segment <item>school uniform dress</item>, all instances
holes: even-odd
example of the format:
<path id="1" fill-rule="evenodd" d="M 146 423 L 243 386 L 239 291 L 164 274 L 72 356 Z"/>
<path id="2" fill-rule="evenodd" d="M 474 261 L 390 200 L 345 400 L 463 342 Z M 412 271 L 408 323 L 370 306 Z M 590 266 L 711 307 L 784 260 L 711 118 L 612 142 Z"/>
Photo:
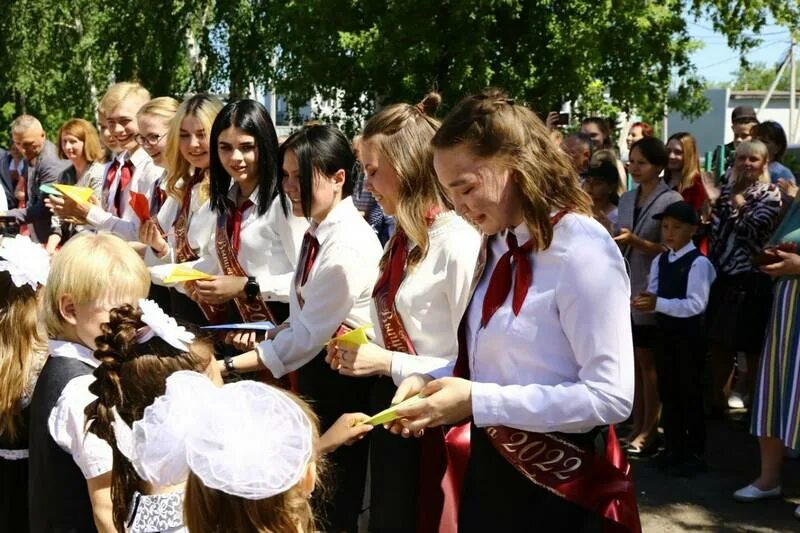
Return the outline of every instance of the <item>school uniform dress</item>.
<path id="1" fill-rule="evenodd" d="M 143 149 L 138 149 L 132 153 L 124 152 L 105 166 L 100 207 L 92 205 L 86 217 L 87 223 L 99 231 L 108 231 L 127 241 L 137 241 L 140 221 L 130 204 L 130 192 L 134 191 L 151 198 L 154 184 L 162 175 L 163 169 L 157 166 Z"/>
<path id="2" fill-rule="evenodd" d="M 48 346 L 50 355 L 42 370 L 34 391 L 30 408 L 29 483 L 30 530 L 34 533 L 47 533 L 55 531 L 96 532 L 86 480 L 111 472 L 113 461 L 112 450 L 108 443 L 86 430 L 84 408 L 97 398 L 87 389 L 94 380 L 92 373 L 99 363 L 94 357 L 92 350 L 81 345 L 64 341 L 50 340 Z"/>
<path id="3" fill-rule="evenodd" d="M 800 396 L 797 392 L 800 388 L 800 296 L 800 276 L 779 276 L 775 285 L 773 302 L 757 376 L 756 389 L 752 408 L 751 431 L 754 436 L 781 439 L 785 446 L 795 450 L 800 449 Z M 794 200 L 785 218 L 769 242 L 775 245 L 785 242 L 800 243 L 800 201 Z"/>
<path id="4" fill-rule="evenodd" d="M 311 225 L 303 239 L 303 249 L 289 293 L 289 327 L 257 346 L 258 356 L 266 368 L 277 378 L 296 370 L 298 392 L 310 400 L 319 418 L 322 432 L 328 429 L 343 413 L 368 411 L 369 397 L 374 379 L 343 376 L 332 370 L 324 360 L 326 342 L 343 327 L 356 328 L 370 323 L 370 306 L 372 291 L 378 275 L 378 265 L 382 252 L 377 236 L 355 207 L 349 197 L 335 206 L 321 223 Z M 363 440 L 351 446 L 343 446 L 328 456 L 336 481 L 327 503 L 320 512 L 332 530 L 354 530 L 362 502 L 366 471 L 367 441 Z"/>
<path id="5" fill-rule="evenodd" d="M 469 302 L 472 281 L 481 244 L 480 234 L 452 210 L 435 216 L 428 231 L 429 247 L 426 256 L 412 268 L 406 268 L 403 260 L 404 274 L 394 296 L 393 309 L 379 309 L 375 293 L 371 307 L 372 322 L 375 326 L 376 343 L 392 351 L 391 376 L 379 376 L 372 391 L 369 413 L 378 412 L 388 407 L 398 384 L 414 373 L 425 373 L 454 361 L 458 350 L 457 333 L 460 320 Z M 423 472 L 420 455 L 428 448 L 418 439 L 401 439 L 378 426 L 370 434 L 370 498 L 369 531 L 423 531 L 425 527 L 437 530 L 438 522 L 431 516 L 424 517 L 428 523 L 418 523 L 418 507 L 428 504 L 421 499 L 432 497 L 431 492 L 439 491 L 439 479 L 434 485 L 430 471 Z M 413 350 L 401 349 L 400 339 L 385 339 L 381 325 L 386 313 L 395 313 L 404 331 L 403 336 Z M 392 269 L 395 250 L 391 250 L 391 255 L 382 275 L 391 283 Z M 406 251 L 410 252 L 416 245 L 404 237 Z M 393 334 L 397 331 L 387 325 L 386 330 Z M 433 469 L 425 464 L 425 470 Z M 434 437 L 433 429 L 429 434 Z"/>
<path id="6" fill-rule="evenodd" d="M 661 242 L 661 223 L 651 217 L 662 212 L 667 206 L 683 199 L 680 194 L 670 189 L 670 187 L 660 179 L 656 187 L 642 206 L 637 208 L 638 195 L 642 192 L 639 187 L 623 194 L 620 199 L 618 217 L 618 228 L 627 228 L 640 238 L 656 243 Z M 637 295 L 647 289 L 647 276 L 654 256 L 628 245 L 622 245 L 621 248 L 624 259 L 628 262 L 632 294 Z M 633 324 L 633 341 L 635 346 L 643 348 L 652 348 L 654 341 L 654 331 L 655 319 L 654 315 L 633 309 L 631 313 Z"/>
<path id="7" fill-rule="evenodd" d="M 34 362 L 34 368 L 31 381 L 20 399 L 21 412 L 18 418 L 18 427 L 17 438 L 11 439 L 7 432 L 0 433 L 0 531 L 28 531 L 28 469 L 28 460 L 29 456 L 28 443 L 28 435 L 31 395 L 42 366 L 44 362 L 43 358 Z"/>
<path id="8" fill-rule="evenodd" d="M 145 495 L 135 491 L 130 507 L 130 514 L 126 521 L 126 532 L 131 533 L 182 533 L 189 531 L 184 527 L 183 518 L 183 505 L 184 493 L 182 489 L 178 491 L 151 495 Z"/>
<path id="9" fill-rule="evenodd" d="M 703 395 L 704 361 L 707 348 L 704 317 L 711 286 L 716 276 L 714 268 L 710 261 L 690 242 L 679 250 L 664 252 L 655 258 L 652 265 L 647 292 L 657 295 L 655 312 L 657 332 L 655 350 L 659 389 L 662 406 L 661 422 L 663 426 L 667 452 L 679 459 L 702 458 L 705 450 L 705 431 Z"/>
<path id="10" fill-rule="evenodd" d="M 505 458 L 493 440 L 499 426 L 540 434 L 552 433 L 583 450 L 592 450 L 601 427 L 625 420 L 630 415 L 634 390 L 634 370 L 629 312 L 630 284 L 620 251 L 603 226 L 588 216 L 567 214 L 556 223 L 550 248 L 537 253 L 517 249 L 531 237 L 525 223 L 513 229 L 515 241 L 504 231 L 490 239 L 486 265 L 462 323 L 462 343 L 455 367 L 455 375 L 468 376 L 472 383 L 471 451 L 461 494 L 459 532 L 514 531 L 533 526 L 542 531 L 592 531 L 601 529 L 601 517 L 533 483 Z M 513 287 L 502 301 L 489 287 L 495 271 L 508 264 L 500 260 L 513 247 L 516 253 L 525 254 L 533 268 L 526 294 L 518 273 L 519 261 L 515 259 Z M 432 371 L 433 378 L 447 375 L 449 368 Z M 623 455 L 617 444 L 617 458 Z"/>
<path id="11" fill-rule="evenodd" d="M 754 183 L 741 192 L 746 202 L 739 208 L 732 204 L 732 185 L 724 185 L 712 211 L 712 223 L 708 256 L 717 270 L 718 276 L 712 288 L 708 309 L 710 339 L 716 344 L 747 353 L 758 353 L 762 350 L 772 297 L 772 280 L 752 263 L 752 257 L 761 253 L 772 235 L 781 207 L 781 194 L 777 186 L 770 183 Z"/>
<path id="12" fill-rule="evenodd" d="M 163 284 L 164 274 L 169 275 L 157 266 L 193 261 L 207 254 L 207 248 L 213 241 L 215 217 L 209 206 L 208 185 L 202 182 L 202 175 L 193 173 L 194 177 L 186 181 L 182 179 L 177 183 L 179 188 L 189 187 L 188 192 L 180 199 L 173 196 L 167 196 L 157 214 L 155 219 L 165 236 L 168 249 L 166 254 L 160 258 L 149 246 L 145 252 L 144 262 L 151 268 L 151 281 L 158 286 L 167 286 L 169 290 L 168 300 L 171 313 L 176 319 L 199 325 L 208 325 L 208 320 L 199 306 L 186 295 L 183 284 Z"/>
<path id="13" fill-rule="evenodd" d="M 223 268 L 219 243 L 221 238 L 230 244 L 233 254 L 246 275 L 254 276 L 259 285 L 263 302 L 273 313 L 276 325 L 288 317 L 291 282 L 295 271 L 304 233 L 308 227 L 308 220 L 283 212 L 279 196 L 273 199 L 264 215 L 258 215 L 258 186 L 240 207 L 234 207 L 227 217 L 222 218 L 216 213 L 211 213 L 213 228 L 206 245 L 200 245 L 202 257 L 192 264 L 194 268 L 211 275 L 231 274 Z M 246 320 L 233 304 L 228 304 L 227 320 L 236 321 Z M 210 210 L 210 202 L 200 208 L 197 216 L 203 220 L 195 235 L 205 234 L 205 210 Z M 239 186 L 234 184 L 227 195 L 232 206 L 238 205 Z"/>

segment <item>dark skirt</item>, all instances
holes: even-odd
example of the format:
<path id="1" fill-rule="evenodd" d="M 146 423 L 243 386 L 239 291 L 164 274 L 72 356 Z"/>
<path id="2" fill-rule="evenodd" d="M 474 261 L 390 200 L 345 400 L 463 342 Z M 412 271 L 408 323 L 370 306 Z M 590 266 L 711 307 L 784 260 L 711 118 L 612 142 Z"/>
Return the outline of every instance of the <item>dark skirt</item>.
<path id="1" fill-rule="evenodd" d="M 29 531 L 28 518 L 28 459 L 7 459 L 0 457 L 0 532 L 25 532 Z M 16 452 L 18 450 L 4 450 L 0 453 Z"/>
<path id="2" fill-rule="evenodd" d="M 420 439 L 412 438 L 407 439 L 391 433 L 379 425 L 369 433 L 370 449 L 370 497 L 369 532 L 417 532 L 417 502 L 418 498 L 421 443 Z M 371 396 L 369 413 L 376 413 L 388 408 L 397 388 L 390 377 L 382 376 L 376 379 Z"/>
<path id="3" fill-rule="evenodd" d="M 770 314 L 773 295 L 773 287 L 771 277 L 757 271 L 733 275 L 719 274 L 712 286 L 706 315 L 709 339 L 712 344 L 733 351 L 739 351 L 752 354 L 760 354 L 766 335 L 766 327 Z"/>
<path id="4" fill-rule="evenodd" d="M 602 518 L 532 483 L 503 458 L 490 441 L 484 430 L 473 425 L 471 429 L 471 451 L 461 495 L 458 529 L 460 533 L 477 533 L 511 531 L 532 531 L 573 533 L 602 531 L 603 522 Z M 586 448 L 588 443 L 579 442 L 571 435 L 558 435 Z"/>
<path id="5" fill-rule="evenodd" d="M 361 512 L 366 476 L 369 439 L 364 439 L 350 446 L 342 446 L 326 456 L 328 467 L 328 480 L 326 494 L 320 497 L 315 491 L 313 505 L 321 530 L 356 531 L 358 517 Z M 358 378 L 343 376 L 331 369 L 324 359 L 326 353 L 324 349 L 311 361 L 297 371 L 298 393 L 310 403 L 320 420 L 320 430 L 323 434 L 343 413 L 368 412 L 370 395 L 375 378 Z"/>

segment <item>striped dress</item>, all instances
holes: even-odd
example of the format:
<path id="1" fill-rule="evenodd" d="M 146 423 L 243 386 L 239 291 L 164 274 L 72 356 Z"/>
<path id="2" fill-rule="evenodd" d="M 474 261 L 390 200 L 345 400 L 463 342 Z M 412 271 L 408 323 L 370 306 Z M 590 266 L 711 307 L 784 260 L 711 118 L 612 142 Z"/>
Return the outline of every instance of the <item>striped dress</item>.
<path id="1" fill-rule="evenodd" d="M 777 282 L 767 335 L 759 368 L 751 424 L 751 433 L 758 437 L 771 437 L 781 439 L 786 447 L 800 450 L 800 300 L 800 276 L 781 277 Z M 800 229 L 800 201 L 795 201 L 771 240 L 773 244 L 786 241 L 786 236 L 793 232 L 792 238 L 799 233 L 794 230 Z"/>

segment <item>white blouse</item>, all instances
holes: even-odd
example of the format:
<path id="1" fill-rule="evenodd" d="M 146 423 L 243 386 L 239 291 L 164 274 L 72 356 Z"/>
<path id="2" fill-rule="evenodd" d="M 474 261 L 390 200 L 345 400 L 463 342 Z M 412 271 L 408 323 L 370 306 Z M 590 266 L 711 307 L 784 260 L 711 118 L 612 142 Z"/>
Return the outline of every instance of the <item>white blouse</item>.
<path id="1" fill-rule="evenodd" d="M 555 227 L 551 246 L 545 251 L 530 254 L 533 270 L 533 280 L 519 315 L 514 315 L 511 306 L 512 291 L 484 329 L 480 327 L 482 306 L 491 274 L 500 256 L 508 250 L 504 232 L 492 238 L 486 268 L 467 312 L 466 336 L 472 385 L 472 407 L 474 422 L 479 427 L 502 425 L 535 432 L 584 433 L 596 426 L 621 422 L 629 416 L 634 395 L 634 374 L 630 311 L 630 283 L 620 251 L 606 230 L 593 218 L 568 213 Z M 523 223 L 514 230 L 519 243 L 525 243 L 530 235 Z M 443 369 L 432 374 L 443 375 L 447 372 Z"/>
<path id="2" fill-rule="evenodd" d="M 480 233 L 452 210 L 437 216 L 429 230 L 429 249 L 425 258 L 406 274 L 395 297 L 395 307 L 418 355 L 392 352 L 391 374 L 396 385 L 413 373 L 425 373 L 453 361 L 458 350 L 457 332 L 461 318 L 469 302 L 471 285 L 481 244 Z M 372 322 L 375 326 L 376 342 L 383 345 L 378 315 L 373 301 L 371 308 Z M 416 246 L 409 241 L 409 249 Z"/>
<path id="3" fill-rule="evenodd" d="M 200 257 L 206 254 L 205 247 L 212 243 L 215 229 L 215 217 L 213 211 L 209 208 L 204 209 L 209 203 L 208 195 L 201 195 L 202 183 L 196 183 L 190 191 L 189 222 L 187 232 L 187 239 L 192 250 Z M 163 257 L 158 257 L 149 246 L 146 250 L 144 260 L 149 267 L 161 264 L 170 264 L 176 262 L 176 239 L 173 225 L 183 201 L 169 195 L 157 214 L 157 221 L 161 228 L 166 232 L 168 251 Z M 161 278 L 154 276 L 153 280 L 162 285 Z M 179 180 L 178 185 L 180 189 L 183 185 L 183 180 Z"/>
<path id="4" fill-rule="evenodd" d="M 121 172 L 117 172 L 115 178 L 110 187 L 106 204 L 101 206 L 92 205 L 87 216 L 87 223 L 91 225 L 98 230 L 112 232 L 127 241 L 137 241 L 140 221 L 130 205 L 130 192 L 134 191 L 145 195 L 150 200 L 154 184 L 162 175 L 163 169 L 155 164 L 147 153 L 142 149 L 137 149 L 130 157 L 133 167 L 133 174 L 127 189 L 122 191 L 120 202 L 121 215 L 117 216 L 112 214 L 115 196 L 120 184 Z M 112 163 L 107 163 L 103 173 L 103 182 L 104 182 Z"/>
<path id="5" fill-rule="evenodd" d="M 261 342 L 256 348 L 259 358 L 275 377 L 280 377 L 289 372 L 298 369 L 313 359 L 322 349 L 341 324 L 355 328 L 370 323 L 370 310 L 373 288 L 378 276 L 378 266 L 382 252 L 380 243 L 372 229 L 352 203 L 352 199 L 348 197 L 340 202 L 313 231 L 320 245 L 316 258 L 301 293 L 304 303 L 301 307 L 293 282 L 291 282 L 289 327 L 279 332 L 274 339 Z"/>
<path id="6" fill-rule="evenodd" d="M 266 301 L 288 302 L 290 287 L 300 252 L 303 236 L 309 224 L 305 218 L 294 216 L 291 212 L 284 214 L 279 197 L 275 198 L 264 215 L 259 217 L 257 210 L 258 200 L 258 186 L 248 198 L 255 204 L 244 211 L 240 233 L 240 245 L 238 259 L 243 269 L 250 275 L 255 277 L 260 287 L 262 297 Z M 208 202 L 199 209 L 197 216 L 202 222 L 195 234 L 199 240 L 205 232 L 203 228 L 208 226 L 206 219 L 210 216 L 210 232 L 207 236 L 207 242 L 198 244 L 202 253 L 200 260 L 192 263 L 194 268 L 211 275 L 222 275 L 222 271 L 218 257 L 215 242 L 217 218 L 216 213 L 211 210 L 211 204 Z M 239 188 L 234 184 L 228 195 L 231 200 L 235 200 Z"/>
<path id="7" fill-rule="evenodd" d="M 90 479 L 111 471 L 113 462 L 112 449 L 106 441 L 87 431 L 84 408 L 98 398 L 89 391 L 89 386 L 96 380 L 91 373 L 73 378 L 67 383 L 49 416 L 48 427 L 50 435 L 59 446 L 72 457 L 86 479 Z M 67 357 L 76 359 L 94 368 L 100 365 L 94 357 L 92 350 L 82 345 L 65 341 L 49 340 L 48 345 L 50 357 Z"/>

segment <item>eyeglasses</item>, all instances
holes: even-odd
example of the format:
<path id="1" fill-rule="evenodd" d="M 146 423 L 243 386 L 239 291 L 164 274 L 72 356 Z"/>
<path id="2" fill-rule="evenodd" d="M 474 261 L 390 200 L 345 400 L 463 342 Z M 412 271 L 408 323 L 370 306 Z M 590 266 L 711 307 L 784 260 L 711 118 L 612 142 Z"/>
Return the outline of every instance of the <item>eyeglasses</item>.
<path id="1" fill-rule="evenodd" d="M 160 135 L 152 134 L 145 136 L 138 134 L 134 137 L 136 143 L 142 146 L 153 146 L 157 145 L 160 141 L 167 134 L 166 132 Z"/>

